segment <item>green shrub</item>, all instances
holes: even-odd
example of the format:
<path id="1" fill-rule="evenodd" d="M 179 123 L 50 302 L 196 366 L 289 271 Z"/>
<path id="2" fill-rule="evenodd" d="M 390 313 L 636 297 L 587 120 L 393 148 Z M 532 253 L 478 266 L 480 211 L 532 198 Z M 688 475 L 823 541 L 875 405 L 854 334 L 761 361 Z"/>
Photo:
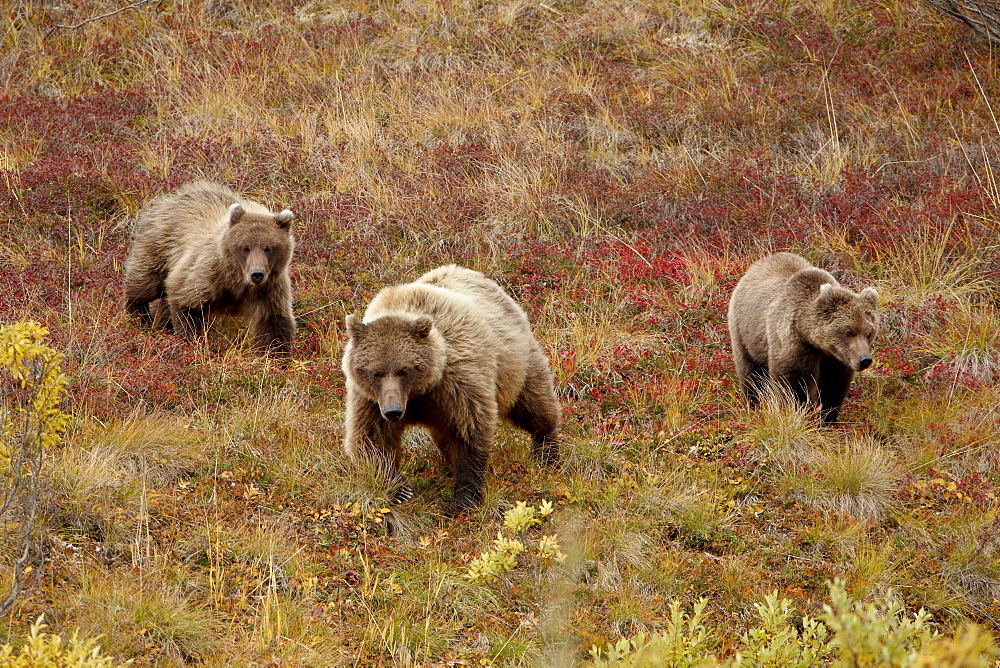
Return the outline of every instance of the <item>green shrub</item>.
<path id="1" fill-rule="evenodd" d="M 61 370 L 62 355 L 41 342 L 48 331 L 35 322 L 19 322 L 0 328 L 0 367 L 10 379 L 0 377 L 0 549 L 0 572 L 9 573 L 9 579 L 3 578 L 0 594 L 0 616 L 14 604 L 32 567 L 29 563 L 36 548 L 38 516 L 46 470 L 43 466 L 48 450 L 57 442 L 69 421 L 69 415 L 59 408 L 66 397 L 67 379 Z"/>
<path id="2" fill-rule="evenodd" d="M 650 635 L 641 632 L 628 639 L 623 639 L 614 644 L 609 643 L 604 651 L 594 647 L 590 650 L 596 666 L 635 667 L 671 666 L 678 668 L 692 668 L 718 665 L 718 660 L 708 652 L 715 643 L 714 635 L 703 625 L 703 615 L 707 600 L 701 599 L 695 606 L 690 617 L 682 610 L 679 600 L 670 605 L 670 616 L 666 632 Z"/>
<path id="3" fill-rule="evenodd" d="M 0 647 L 0 666 L 7 668 L 33 668 L 39 666 L 50 666 L 54 668 L 99 668 L 129 665 L 133 662 L 118 663 L 111 657 L 102 656 L 96 637 L 80 641 L 75 633 L 66 644 L 61 637 L 52 633 L 47 633 L 47 628 L 41 615 L 33 625 L 28 640 L 15 655 L 13 646 L 6 644 Z"/>
<path id="4" fill-rule="evenodd" d="M 920 668 L 967 666 L 973 668 L 991 666 L 999 653 L 990 633 L 973 626 L 962 629 L 951 638 L 943 638 L 927 625 L 931 615 L 922 609 L 912 616 L 905 615 L 901 604 L 889 595 L 874 603 L 855 602 L 846 591 L 843 581 L 839 579 L 829 584 L 832 605 L 827 604 L 819 618 L 802 617 L 800 629 L 791 624 L 791 602 L 773 593 L 755 607 L 762 621 L 740 636 L 740 648 L 731 661 L 721 662 L 709 653 L 713 643 L 713 634 L 704 624 L 705 599 L 699 600 L 689 618 L 677 602 L 672 604 L 667 630 L 651 635 L 642 633 L 606 646 L 603 650 L 595 646 L 590 652 L 596 666 L 634 667 L 651 666 L 689 667 L 726 665 L 732 668 L 808 668 L 812 666 Z"/>

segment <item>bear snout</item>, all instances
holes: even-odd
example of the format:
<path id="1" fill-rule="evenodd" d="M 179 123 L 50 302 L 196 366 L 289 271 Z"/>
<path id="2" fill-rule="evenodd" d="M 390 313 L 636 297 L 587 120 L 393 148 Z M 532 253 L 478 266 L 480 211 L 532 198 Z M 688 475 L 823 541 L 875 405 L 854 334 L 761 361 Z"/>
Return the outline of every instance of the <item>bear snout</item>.
<path id="1" fill-rule="evenodd" d="M 870 354 L 864 354 L 858 359 L 857 363 L 857 367 L 859 371 L 864 370 L 871 366 L 873 359 Z"/>
<path id="2" fill-rule="evenodd" d="M 388 404 L 382 407 L 381 408 L 381 414 L 388 420 L 392 422 L 398 421 L 404 415 L 404 408 L 401 404 L 397 404 Z"/>
<path id="3" fill-rule="evenodd" d="M 266 277 L 266 274 L 264 270 L 260 268 L 253 268 L 249 273 L 249 279 L 254 285 L 258 285 L 264 281 Z"/>

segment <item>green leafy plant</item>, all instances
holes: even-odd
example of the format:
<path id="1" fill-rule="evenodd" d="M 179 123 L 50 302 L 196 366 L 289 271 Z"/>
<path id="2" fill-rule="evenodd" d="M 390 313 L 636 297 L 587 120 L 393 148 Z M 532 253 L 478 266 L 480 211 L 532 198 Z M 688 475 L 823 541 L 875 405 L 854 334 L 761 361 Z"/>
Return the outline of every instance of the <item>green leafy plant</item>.
<path id="1" fill-rule="evenodd" d="M 671 602 L 667 627 L 662 633 L 650 634 L 641 632 L 613 644 L 609 643 L 604 650 L 592 646 L 590 654 L 596 666 L 636 667 L 673 666 L 679 668 L 692 668 L 718 665 L 717 659 L 709 653 L 715 642 L 715 636 L 704 624 L 706 599 L 700 599 L 694 606 L 690 617 L 682 608 L 680 601 Z"/>
<path id="2" fill-rule="evenodd" d="M 505 512 L 504 526 L 517 537 L 505 537 L 501 531 L 494 541 L 492 549 L 484 552 L 471 561 L 465 576 L 470 582 L 493 579 L 502 574 L 514 570 L 519 564 L 517 558 L 521 553 L 527 553 L 539 567 L 545 567 L 555 562 L 565 561 L 565 556 L 561 551 L 556 535 L 543 535 L 533 541 L 533 549 L 528 549 L 532 542 L 526 535 L 530 529 L 541 526 L 543 520 L 554 511 L 551 501 L 545 501 L 537 507 L 528 505 L 524 502 L 518 502 L 515 507 Z"/>
<path id="3" fill-rule="evenodd" d="M 731 664 L 735 667 L 742 666 L 773 667 L 818 665 L 821 661 L 829 656 L 829 629 L 821 622 L 809 617 L 803 618 L 801 631 L 788 622 L 792 613 L 790 600 L 784 599 L 778 600 L 777 593 L 773 592 L 765 597 L 765 601 L 754 606 L 761 619 L 760 624 L 742 634 L 740 640 L 744 647 L 736 656 Z"/>
<path id="4" fill-rule="evenodd" d="M 0 518 L 5 545 L 13 546 L 13 553 L 0 552 L 0 558 L 12 562 L 11 577 L 4 583 L 8 590 L 0 602 L 0 616 L 11 607 L 22 589 L 25 577 L 33 570 L 29 563 L 35 539 L 37 518 L 44 474 L 43 463 L 46 451 L 59 439 L 69 420 L 69 415 L 59 408 L 66 395 L 67 378 L 61 371 L 62 355 L 41 342 L 48 331 L 35 322 L 20 322 L 0 328 L 0 368 L 5 369 L 11 378 L 0 380 Z"/>
<path id="5" fill-rule="evenodd" d="M 27 640 L 16 653 L 12 645 L 6 644 L 0 647 L 0 665 L 10 668 L 31 668 L 39 666 L 51 666 L 61 668 L 109 668 L 115 666 L 131 665 L 132 661 L 120 663 L 111 657 L 104 656 L 97 644 L 98 638 L 80 640 L 75 632 L 67 643 L 58 634 L 48 633 L 43 616 L 39 616 L 32 626 Z"/>
<path id="6" fill-rule="evenodd" d="M 590 654 L 596 666 L 634 667 L 647 666 L 703 666 L 807 668 L 818 665 L 844 667 L 988 666 L 997 655 L 997 649 L 990 635 L 977 627 L 964 628 L 952 638 L 944 638 L 929 626 L 930 614 L 922 609 L 911 616 L 906 615 L 901 604 L 889 593 L 875 602 L 856 601 L 847 592 L 844 581 L 838 578 L 829 584 L 831 601 L 818 618 L 803 616 L 800 624 L 793 624 L 791 602 L 772 593 L 755 606 L 761 622 L 740 636 L 740 647 L 731 662 L 723 663 L 709 653 L 713 645 L 713 632 L 704 624 L 706 599 L 699 600 L 690 616 L 683 611 L 679 601 L 672 602 L 667 629 L 655 634 L 639 633 L 602 648 L 592 647 Z"/>

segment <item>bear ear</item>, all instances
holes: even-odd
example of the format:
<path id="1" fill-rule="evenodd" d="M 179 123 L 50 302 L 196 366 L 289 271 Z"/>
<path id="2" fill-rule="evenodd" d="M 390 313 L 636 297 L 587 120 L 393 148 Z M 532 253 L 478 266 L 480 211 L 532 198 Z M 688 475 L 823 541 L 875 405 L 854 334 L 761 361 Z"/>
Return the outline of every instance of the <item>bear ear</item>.
<path id="1" fill-rule="evenodd" d="M 238 203 L 233 203 L 229 208 L 229 223 L 231 226 L 237 224 L 241 219 L 245 213 L 242 205 Z"/>
<path id="2" fill-rule="evenodd" d="M 871 287 L 867 287 L 861 291 L 859 296 L 862 300 L 866 301 L 873 309 L 878 307 L 878 303 L 879 297 L 877 291 Z"/>
<path id="3" fill-rule="evenodd" d="M 843 292 L 834 291 L 835 286 L 831 283 L 824 283 L 819 286 L 819 293 L 814 303 L 818 313 L 825 317 L 832 317 L 839 305 L 843 304 L 844 296 Z"/>
<path id="4" fill-rule="evenodd" d="M 836 293 L 833 292 L 833 284 L 829 283 L 824 283 L 819 286 L 819 293 L 816 299 L 817 306 L 822 310 L 829 310 L 835 302 Z"/>
<path id="5" fill-rule="evenodd" d="M 285 209 L 275 215 L 275 219 L 279 227 L 283 229 L 289 228 L 291 223 L 294 218 L 294 214 L 290 209 Z"/>
<path id="6" fill-rule="evenodd" d="M 352 314 L 346 316 L 346 328 L 350 338 L 357 340 L 363 333 L 366 326 Z"/>
<path id="7" fill-rule="evenodd" d="M 414 333 L 417 337 L 422 339 L 428 336 L 433 327 L 433 319 L 427 315 L 422 315 L 414 321 L 413 329 Z"/>

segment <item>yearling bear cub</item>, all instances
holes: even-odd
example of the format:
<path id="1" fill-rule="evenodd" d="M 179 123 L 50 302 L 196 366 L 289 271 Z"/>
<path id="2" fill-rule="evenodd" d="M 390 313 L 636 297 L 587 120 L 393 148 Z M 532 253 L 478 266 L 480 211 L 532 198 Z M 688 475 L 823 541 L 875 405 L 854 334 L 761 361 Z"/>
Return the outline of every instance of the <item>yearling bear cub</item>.
<path id="1" fill-rule="evenodd" d="M 878 330 L 878 294 L 870 287 L 857 294 L 841 286 L 831 274 L 810 264 L 800 256 L 789 253 L 777 253 L 755 262 L 738 283 L 729 302 L 728 321 L 735 363 L 743 392 L 753 404 L 767 388 L 790 390 L 801 404 L 818 407 L 825 422 L 832 423 L 836 420 L 855 373 L 869 367 L 872 363 L 871 344 Z"/>
<path id="2" fill-rule="evenodd" d="M 481 504 L 488 461 L 499 418 L 504 417 L 533 436 L 533 455 L 547 463 L 558 457 L 557 435 L 561 412 L 545 354 L 534 336 L 525 313 L 497 284 L 480 273 L 451 264 L 429 272 L 414 282 L 383 289 L 368 306 L 362 322 L 350 314 L 346 321 L 349 338 L 341 364 L 347 380 L 345 452 L 353 459 L 376 456 L 385 462 L 400 485 L 394 492 L 394 501 L 403 502 L 414 493 L 399 473 L 404 427 L 423 424 L 455 474 L 454 505 L 457 512 Z"/>
<path id="3" fill-rule="evenodd" d="M 160 314 L 169 311 L 169 323 L 175 332 L 190 338 L 204 332 L 205 316 L 211 314 L 240 315 L 250 318 L 254 346 L 284 355 L 289 353 L 295 327 L 288 267 L 295 246 L 290 224 L 295 214 L 286 209 L 276 214 L 259 204 L 245 199 L 227 187 L 198 180 L 153 200 L 139 213 L 133 235 L 133 244 L 125 266 L 126 310 L 148 323 L 152 321 L 149 303 L 161 298 L 156 320 L 161 321 Z"/>

